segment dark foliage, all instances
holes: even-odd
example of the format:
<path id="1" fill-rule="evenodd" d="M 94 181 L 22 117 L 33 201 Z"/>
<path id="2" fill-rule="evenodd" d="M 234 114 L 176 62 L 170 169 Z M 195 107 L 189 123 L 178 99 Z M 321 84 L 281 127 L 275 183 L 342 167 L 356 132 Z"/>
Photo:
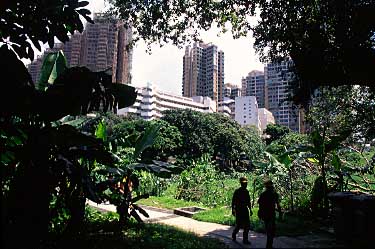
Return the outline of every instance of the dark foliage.
<path id="1" fill-rule="evenodd" d="M 54 46 L 56 36 L 61 42 L 65 42 L 69 40 L 68 33 L 72 34 L 76 31 L 82 32 L 84 28 L 80 16 L 91 22 L 90 11 L 84 7 L 88 5 L 89 1 L 73 0 L 24 0 L 20 1 L 8 0 L 3 0 L 0 4 L 0 36 L 3 42 L 8 42 L 20 58 L 28 58 L 33 60 L 34 56 L 32 45 L 39 50 L 41 50 L 41 46 L 40 42 L 44 43 L 48 43 L 51 48 Z"/>

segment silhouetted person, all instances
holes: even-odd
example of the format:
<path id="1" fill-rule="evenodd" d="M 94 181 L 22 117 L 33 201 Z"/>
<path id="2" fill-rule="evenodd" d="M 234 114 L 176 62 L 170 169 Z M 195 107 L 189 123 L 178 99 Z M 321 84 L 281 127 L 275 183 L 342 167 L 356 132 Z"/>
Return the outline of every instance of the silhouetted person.
<path id="1" fill-rule="evenodd" d="M 259 218 L 263 220 L 265 225 L 267 240 L 266 248 L 272 248 L 273 243 L 273 239 L 275 236 L 276 226 L 275 228 L 276 212 L 275 207 L 276 205 L 279 213 L 280 220 L 282 216 L 280 203 L 279 200 L 279 195 L 275 191 L 271 180 L 266 180 L 264 183 L 265 187 L 265 191 L 260 195 L 258 202 L 259 206 L 259 210 L 258 214 Z"/>
<path id="2" fill-rule="evenodd" d="M 250 197 L 249 193 L 247 189 L 247 182 L 248 182 L 246 177 L 241 177 L 240 180 L 241 187 L 236 190 L 233 195 L 232 202 L 232 213 L 236 218 L 236 224 L 232 234 L 232 238 L 235 242 L 236 238 L 236 235 L 242 227 L 243 231 L 243 244 L 250 244 L 248 239 L 248 235 L 250 228 L 250 224 L 249 211 L 250 209 L 250 215 L 252 215 L 251 207 L 250 202 Z"/>

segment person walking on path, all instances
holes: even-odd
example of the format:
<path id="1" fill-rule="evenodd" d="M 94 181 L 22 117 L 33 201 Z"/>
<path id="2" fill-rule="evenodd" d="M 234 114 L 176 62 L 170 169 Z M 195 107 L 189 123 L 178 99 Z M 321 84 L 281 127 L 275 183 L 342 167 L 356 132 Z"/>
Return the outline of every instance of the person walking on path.
<path id="1" fill-rule="evenodd" d="M 236 235 L 242 227 L 243 231 L 243 244 L 250 244 L 248 239 L 248 235 L 250 228 L 250 224 L 249 209 L 250 211 L 250 217 L 252 214 L 250 200 L 250 196 L 246 186 L 248 181 L 246 177 L 241 177 L 240 180 L 241 187 L 236 190 L 233 195 L 232 202 L 232 213 L 236 218 L 236 224 L 232 234 L 233 241 L 237 240 L 236 239 Z"/>
<path id="2" fill-rule="evenodd" d="M 265 187 L 265 191 L 261 194 L 258 200 L 259 207 L 258 216 L 260 219 L 264 221 L 266 231 L 267 239 L 266 248 L 272 248 L 273 240 L 275 236 L 276 226 L 275 227 L 276 213 L 275 206 L 277 206 L 278 211 L 280 220 L 282 216 L 281 208 L 279 200 L 279 196 L 276 192 L 273 186 L 273 182 L 267 178 L 264 183 Z"/>

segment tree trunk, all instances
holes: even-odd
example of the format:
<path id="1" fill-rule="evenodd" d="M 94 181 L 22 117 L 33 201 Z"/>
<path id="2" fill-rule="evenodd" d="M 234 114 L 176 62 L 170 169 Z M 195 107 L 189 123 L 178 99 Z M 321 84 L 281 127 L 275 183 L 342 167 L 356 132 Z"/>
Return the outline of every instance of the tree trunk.
<path id="1" fill-rule="evenodd" d="M 292 177 L 292 173 L 291 169 L 288 170 L 289 172 L 288 171 L 289 175 L 290 185 L 290 189 L 291 205 L 291 211 L 294 212 L 294 203 L 293 196 L 294 198 L 293 194 L 293 190 Z"/>

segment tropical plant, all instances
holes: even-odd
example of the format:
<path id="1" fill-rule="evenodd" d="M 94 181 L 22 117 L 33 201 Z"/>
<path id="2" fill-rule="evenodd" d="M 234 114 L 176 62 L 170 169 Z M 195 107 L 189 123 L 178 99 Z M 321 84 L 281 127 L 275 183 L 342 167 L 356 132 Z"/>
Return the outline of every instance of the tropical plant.
<path id="1" fill-rule="evenodd" d="M 120 225 L 122 226 L 127 224 L 130 217 L 134 217 L 137 221 L 142 222 L 142 220 L 136 211 L 136 210 L 148 218 L 147 212 L 135 203 L 137 201 L 143 198 L 148 198 L 149 192 L 135 197 L 132 196 L 133 189 L 137 189 L 139 185 L 139 174 L 135 173 L 135 171 L 147 171 L 159 177 L 170 177 L 175 171 L 176 167 L 167 163 L 155 160 L 145 163 L 140 161 L 142 153 L 148 148 L 152 146 L 157 138 L 160 127 L 157 123 L 148 127 L 145 131 L 142 136 L 137 139 L 134 148 L 129 148 L 118 146 L 116 153 L 121 161 L 113 167 L 102 167 L 98 166 L 93 172 L 97 181 L 97 190 L 99 193 L 100 201 L 96 203 L 108 201 L 116 206 L 120 219 Z M 106 128 L 104 123 L 99 123 L 96 132 L 96 136 L 101 139 L 109 146 L 109 142 L 106 133 Z"/>
<path id="2" fill-rule="evenodd" d="M 125 107 L 133 104 L 136 96 L 134 88 L 111 83 L 111 77 L 104 72 L 93 72 L 83 67 L 67 68 L 62 53 L 56 53 L 48 56 L 44 63 L 40 80 L 36 89 L 26 68 L 19 58 L 33 58 L 34 53 L 31 43 L 37 48 L 41 48 L 39 42 L 48 42 L 52 48 L 55 36 L 64 41 L 68 40 L 67 32 L 73 34 L 74 30 L 82 31 L 83 27 L 80 16 L 90 21 L 88 10 L 83 8 L 89 2 L 76 0 L 76 1 L 36 1 L 5 1 L 0 4 L 1 19 L 0 24 L 1 45 L 0 50 L 0 71 L 2 75 L 12 75 L 11 81 L 5 82 L 0 95 L 0 103 L 3 107 L 0 112 L 1 152 L 1 169 L 3 174 L 1 178 L 2 198 L 2 229 L 5 233 L 4 248 L 36 248 L 47 235 L 49 229 L 73 232 L 79 227 L 83 218 L 86 197 L 93 200 L 97 200 L 89 173 L 93 160 L 105 165 L 112 164 L 115 160 L 99 140 L 81 133 L 71 125 L 62 125 L 57 121 L 68 115 L 84 114 L 96 110 L 114 110 L 118 107 Z M 23 239 L 19 240 L 19 234 L 23 234 Z"/>

